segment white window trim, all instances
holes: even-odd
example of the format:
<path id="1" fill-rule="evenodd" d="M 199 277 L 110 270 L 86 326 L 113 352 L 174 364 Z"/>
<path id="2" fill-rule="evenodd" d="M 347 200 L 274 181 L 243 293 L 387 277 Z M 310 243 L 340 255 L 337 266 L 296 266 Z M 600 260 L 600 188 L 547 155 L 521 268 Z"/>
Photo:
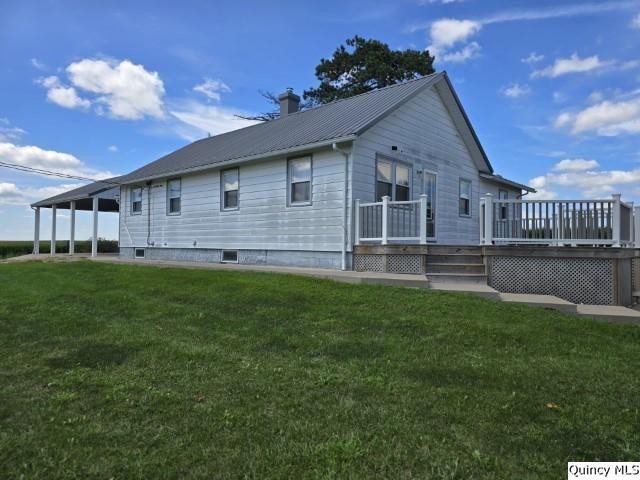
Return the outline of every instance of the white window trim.
<path id="1" fill-rule="evenodd" d="M 235 167 L 220 171 L 220 203 L 221 211 L 236 211 L 240 209 L 240 167 Z M 225 172 L 233 171 L 233 170 L 237 171 L 238 182 L 237 195 L 237 206 L 233 207 L 225 207 L 225 202 L 224 175 Z"/>
<path id="2" fill-rule="evenodd" d="M 130 215 L 140 215 L 142 214 L 143 204 L 143 188 L 139 186 L 135 186 L 137 187 L 132 187 L 131 186 L 129 195 L 130 207 L 129 209 Z M 140 204 L 141 206 L 140 211 L 134 211 L 133 207 L 134 203 L 133 196 L 134 195 L 134 191 L 139 189 L 140 191 Z"/>
<path id="3" fill-rule="evenodd" d="M 177 216 L 181 215 L 182 205 L 182 185 L 181 178 L 171 178 L 166 181 L 166 216 Z M 169 197 L 169 191 L 170 193 L 169 184 L 169 183 L 173 181 L 178 181 L 180 186 L 180 193 L 179 197 Z M 170 202 L 171 198 L 180 198 L 180 209 L 176 212 L 170 212 Z"/>
<path id="4" fill-rule="evenodd" d="M 306 155 L 302 156 L 288 158 L 286 166 L 287 170 L 287 186 L 286 190 L 287 200 L 287 207 L 299 207 L 308 206 L 312 205 L 313 201 L 313 155 Z M 292 192 L 291 171 L 291 161 L 302 160 L 303 159 L 308 159 L 310 163 L 309 192 L 309 201 L 303 201 L 293 202 L 291 196 Z"/>
<path id="5" fill-rule="evenodd" d="M 221 263 L 239 263 L 239 254 L 238 250 L 230 250 L 224 249 L 226 250 L 222 250 L 221 255 Z M 224 260 L 224 253 L 227 252 L 234 252 L 236 255 L 236 259 L 234 260 Z"/>
<path id="6" fill-rule="evenodd" d="M 473 183 L 470 179 L 459 177 L 459 188 L 458 205 L 458 209 L 459 217 L 466 218 L 471 218 L 473 210 L 472 204 L 473 192 Z M 467 214 L 460 212 L 460 200 L 462 197 L 462 183 L 466 181 L 469 185 L 469 199 L 468 197 L 469 203 L 469 211 Z"/>
<path id="7" fill-rule="evenodd" d="M 375 172 L 374 195 L 374 201 L 379 201 L 377 198 L 378 170 L 378 162 L 380 161 L 391 164 L 391 201 L 396 201 L 396 166 L 400 165 L 408 169 L 409 174 L 408 183 L 409 192 L 408 197 L 409 201 L 413 199 L 413 165 L 407 162 L 383 155 L 377 153 L 375 160 L 375 166 L 374 164 Z"/>

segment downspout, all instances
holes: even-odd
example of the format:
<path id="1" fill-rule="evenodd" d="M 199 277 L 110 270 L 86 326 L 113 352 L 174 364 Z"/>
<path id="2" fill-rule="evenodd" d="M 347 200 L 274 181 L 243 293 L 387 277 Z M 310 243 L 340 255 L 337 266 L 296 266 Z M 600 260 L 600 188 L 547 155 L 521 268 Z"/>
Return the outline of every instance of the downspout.
<path id="1" fill-rule="evenodd" d="M 147 246 L 151 246 L 150 240 L 151 228 L 151 189 L 152 181 L 150 180 L 145 184 L 147 185 L 148 193 L 148 203 L 147 207 L 148 211 L 147 240 Z"/>
<path id="2" fill-rule="evenodd" d="M 343 233 L 341 253 L 341 270 L 347 270 L 347 263 L 346 259 L 347 255 L 348 225 L 347 213 L 348 211 L 348 171 L 350 155 L 350 151 L 346 151 L 338 147 L 337 143 L 332 143 L 332 150 L 345 156 L 344 170 L 343 201 L 343 210 L 342 227 Z"/>

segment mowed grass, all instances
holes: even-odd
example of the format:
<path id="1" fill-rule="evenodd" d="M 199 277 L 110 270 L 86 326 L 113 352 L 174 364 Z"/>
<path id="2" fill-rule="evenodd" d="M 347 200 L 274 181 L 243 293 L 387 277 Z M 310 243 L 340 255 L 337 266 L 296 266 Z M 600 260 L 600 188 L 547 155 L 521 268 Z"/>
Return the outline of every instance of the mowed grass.
<path id="1" fill-rule="evenodd" d="M 495 302 L 468 295 L 385 287 L 348 285 L 287 275 L 109 265 L 84 262 L 0 264 L 0 478 L 367 478 L 565 478 L 567 460 L 637 461 L 640 456 L 640 328 L 606 324 L 544 310 Z"/>

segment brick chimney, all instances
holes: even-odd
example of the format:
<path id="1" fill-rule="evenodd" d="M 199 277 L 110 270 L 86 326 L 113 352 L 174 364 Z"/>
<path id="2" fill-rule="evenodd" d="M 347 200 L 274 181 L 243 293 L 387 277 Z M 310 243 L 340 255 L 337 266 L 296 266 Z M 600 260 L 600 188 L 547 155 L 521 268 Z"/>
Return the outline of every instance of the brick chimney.
<path id="1" fill-rule="evenodd" d="M 298 111 L 299 107 L 300 97 L 293 93 L 293 88 L 288 88 L 284 93 L 280 94 L 278 98 L 280 103 L 280 114 L 282 118 L 287 115 Z"/>

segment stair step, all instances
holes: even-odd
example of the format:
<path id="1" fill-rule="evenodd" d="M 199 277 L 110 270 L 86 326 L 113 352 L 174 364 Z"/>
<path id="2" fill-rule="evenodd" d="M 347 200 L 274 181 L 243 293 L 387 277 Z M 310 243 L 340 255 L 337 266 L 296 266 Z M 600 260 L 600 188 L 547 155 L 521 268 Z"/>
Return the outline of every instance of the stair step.
<path id="1" fill-rule="evenodd" d="M 463 254 L 428 254 L 427 259 L 428 264 L 432 263 L 439 264 L 449 263 L 460 264 L 483 264 L 482 256 L 478 254 L 479 255 Z"/>
<path id="2" fill-rule="evenodd" d="M 485 268 L 484 264 L 450 263 L 439 263 L 427 262 L 426 268 L 428 273 L 448 273 L 455 274 L 460 273 L 481 274 L 485 274 Z"/>
<path id="3" fill-rule="evenodd" d="M 455 246 L 437 245 L 433 245 L 428 247 L 428 254 L 439 255 L 463 254 L 468 255 L 481 255 L 482 251 L 480 247 L 470 246 Z"/>
<path id="4" fill-rule="evenodd" d="M 456 274 L 442 273 L 429 273 L 425 275 L 429 282 L 436 283 L 463 283 L 486 284 L 487 280 L 487 276 L 484 274 L 460 273 Z"/>

